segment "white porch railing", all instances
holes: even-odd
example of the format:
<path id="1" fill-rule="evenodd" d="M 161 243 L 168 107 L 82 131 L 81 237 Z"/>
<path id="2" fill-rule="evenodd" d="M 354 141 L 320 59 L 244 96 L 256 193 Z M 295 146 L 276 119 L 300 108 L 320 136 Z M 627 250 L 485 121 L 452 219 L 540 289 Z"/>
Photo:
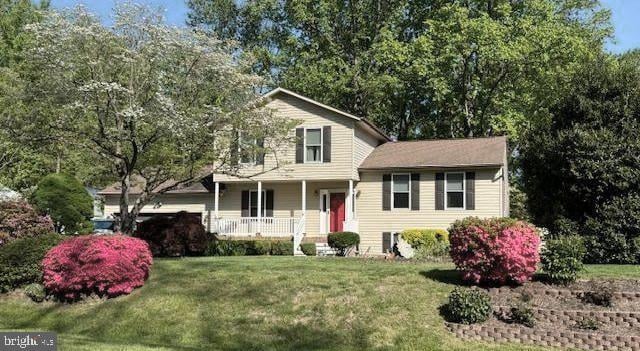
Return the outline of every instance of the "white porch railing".
<path id="1" fill-rule="evenodd" d="M 213 226 L 213 231 L 221 235 L 234 236 L 253 236 L 259 233 L 262 236 L 269 236 L 274 237 L 283 236 L 293 236 L 300 224 L 301 219 L 290 217 L 283 218 L 267 217 L 262 218 L 250 217 L 241 217 L 239 218 L 220 218 L 214 219 Z"/>

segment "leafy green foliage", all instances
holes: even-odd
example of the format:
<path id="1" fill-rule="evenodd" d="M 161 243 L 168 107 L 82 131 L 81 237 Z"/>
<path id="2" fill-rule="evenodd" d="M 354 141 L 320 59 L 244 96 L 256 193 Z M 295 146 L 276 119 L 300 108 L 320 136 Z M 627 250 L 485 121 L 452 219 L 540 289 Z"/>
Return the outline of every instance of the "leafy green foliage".
<path id="1" fill-rule="evenodd" d="M 580 320 L 576 322 L 576 326 L 578 329 L 589 330 L 593 331 L 598 330 L 600 326 L 600 321 L 599 323 L 596 319 L 590 318 L 586 318 Z"/>
<path id="2" fill-rule="evenodd" d="M 605 281 L 606 282 L 592 283 L 589 290 L 584 292 L 580 297 L 583 302 L 586 303 L 604 307 L 613 307 L 614 303 L 614 290 L 611 284 L 609 284 Z"/>
<path id="3" fill-rule="evenodd" d="M 510 312 L 510 322 L 520 324 L 530 328 L 534 328 L 536 321 L 533 311 L 529 305 L 521 303 L 515 306 L 511 307 Z"/>
<path id="4" fill-rule="evenodd" d="M 339 256 L 345 256 L 349 251 L 351 249 L 357 246 L 360 242 L 360 238 L 357 233 L 349 232 L 336 232 L 328 234 L 327 239 L 328 245 L 332 248 L 337 250 Z"/>
<path id="5" fill-rule="evenodd" d="M 271 85 L 280 85 L 358 115 L 367 116 L 399 139 L 480 135 L 500 133 L 518 134 L 532 121 L 541 121 L 547 116 L 544 107 L 569 87 L 567 78 L 584 59 L 601 49 L 602 42 L 610 32 L 608 13 L 591 0 L 565 1 L 541 0 L 519 1 L 500 0 L 488 2 L 482 0 L 462 1 L 388 1 L 366 0 L 349 2 L 330 0 L 288 2 L 267 0 L 237 2 L 225 0 L 189 0 L 189 20 L 194 27 L 205 25 L 220 37 L 237 39 L 245 52 L 256 58 L 253 70 L 269 77 Z"/>
<path id="6" fill-rule="evenodd" d="M 46 293 L 45 289 L 43 285 L 39 283 L 32 283 L 26 286 L 25 285 L 24 291 L 25 295 L 35 302 L 43 302 L 46 297 Z"/>
<path id="7" fill-rule="evenodd" d="M 244 240 L 218 239 L 214 239 L 210 245 L 210 247 L 206 254 L 218 256 L 239 256 L 270 255 L 279 255 L 288 256 L 293 255 L 293 243 L 289 240 L 274 240 L 266 239 Z"/>
<path id="8" fill-rule="evenodd" d="M 41 263 L 47 251 L 62 241 L 63 237 L 57 234 L 51 234 L 42 236 L 18 239 L 0 247 L 0 292 L 4 292 L 12 290 L 23 285 L 42 281 L 42 270 Z"/>
<path id="9" fill-rule="evenodd" d="M 77 233 L 89 233 L 92 229 L 90 219 L 93 214 L 93 200 L 82 184 L 72 176 L 64 174 L 52 174 L 45 177 L 39 182 L 36 190 L 33 195 L 33 202 L 40 211 L 51 217 L 58 231 L 63 231 L 70 234 Z"/>
<path id="10" fill-rule="evenodd" d="M 443 257 L 448 255 L 449 247 L 448 231 L 441 229 L 407 229 L 400 233 L 401 237 L 414 248 L 415 252 L 414 258 L 418 259 Z"/>
<path id="11" fill-rule="evenodd" d="M 316 256 L 316 244 L 314 243 L 302 243 L 300 246 L 301 250 L 305 255 L 310 256 Z"/>
<path id="12" fill-rule="evenodd" d="M 565 236 L 559 238 L 546 241 L 545 246 L 542 252 L 542 257 L 541 261 L 543 270 L 552 282 L 564 284 L 573 282 L 577 279 L 578 275 L 583 269 L 583 259 L 586 251 L 583 239 L 578 236 Z"/>
<path id="13" fill-rule="evenodd" d="M 491 299 L 486 291 L 475 288 L 465 288 L 457 287 L 449 294 L 448 303 L 444 306 L 443 311 L 447 320 L 451 322 L 466 324 L 471 324 L 480 323 L 488 320 L 492 312 Z"/>
<path id="14" fill-rule="evenodd" d="M 532 128 L 521 148 L 523 179 L 528 196 L 528 206 L 537 224 L 549 228 L 554 235 L 578 234 L 584 236 L 587 249 L 586 262 L 611 263 L 633 263 L 636 259 L 634 239 L 640 235 L 640 155 L 640 53 L 630 53 L 619 58 L 601 57 L 585 66 L 572 80 L 573 90 L 550 108 L 554 122 Z"/>

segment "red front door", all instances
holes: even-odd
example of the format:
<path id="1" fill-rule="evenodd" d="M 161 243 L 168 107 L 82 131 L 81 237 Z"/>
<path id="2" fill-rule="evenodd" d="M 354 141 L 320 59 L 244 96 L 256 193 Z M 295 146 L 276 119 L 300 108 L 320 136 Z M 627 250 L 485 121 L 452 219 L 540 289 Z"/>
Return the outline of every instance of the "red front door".
<path id="1" fill-rule="evenodd" d="M 330 232 L 339 232 L 343 230 L 343 222 L 345 219 L 345 193 L 330 193 Z"/>

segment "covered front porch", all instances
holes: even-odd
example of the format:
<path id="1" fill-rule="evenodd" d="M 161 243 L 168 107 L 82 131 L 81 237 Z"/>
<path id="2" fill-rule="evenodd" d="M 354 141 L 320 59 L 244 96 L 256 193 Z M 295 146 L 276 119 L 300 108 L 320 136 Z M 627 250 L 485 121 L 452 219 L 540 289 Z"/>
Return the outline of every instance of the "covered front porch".
<path id="1" fill-rule="evenodd" d="M 222 236 L 233 237 L 250 237 L 254 236 L 271 237 L 293 237 L 296 249 L 304 237 L 323 237 L 330 232 L 343 231 L 358 231 L 358 223 L 355 217 L 356 195 L 353 180 L 335 181 L 302 181 L 277 181 L 273 182 L 253 181 L 231 182 L 214 182 L 213 203 L 210 226 L 210 231 Z"/>

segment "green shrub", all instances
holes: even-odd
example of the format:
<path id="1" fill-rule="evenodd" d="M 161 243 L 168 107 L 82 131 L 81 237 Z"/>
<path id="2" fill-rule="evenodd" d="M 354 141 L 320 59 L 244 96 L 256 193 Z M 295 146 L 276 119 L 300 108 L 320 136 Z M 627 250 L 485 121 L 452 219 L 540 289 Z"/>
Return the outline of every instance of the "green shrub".
<path id="1" fill-rule="evenodd" d="M 583 240 L 580 236 L 565 236 L 558 239 L 550 240 L 546 241 L 542 254 L 542 268 L 552 282 L 566 284 L 576 280 L 580 271 L 583 269 L 583 258 L 586 252 Z"/>
<path id="2" fill-rule="evenodd" d="M 520 324 L 530 328 L 534 327 L 536 322 L 534 314 L 532 309 L 526 304 L 522 303 L 517 305 L 510 308 L 510 322 Z"/>
<path id="3" fill-rule="evenodd" d="M 40 212 L 47 214 L 52 218 L 57 231 L 63 230 L 67 233 L 87 233 L 93 230 L 90 220 L 93 214 L 93 200 L 82 184 L 72 176 L 63 174 L 52 174 L 45 177 L 37 184 L 37 188 L 33 195 L 33 202 Z"/>
<path id="4" fill-rule="evenodd" d="M 271 242 L 271 255 L 293 256 L 293 244 L 291 240 L 275 240 Z"/>
<path id="5" fill-rule="evenodd" d="M 599 329 L 600 324 L 597 320 L 590 318 L 586 318 L 576 322 L 576 327 L 580 329 L 586 330 L 590 330 L 594 331 Z"/>
<path id="6" fill-rule="evenodd" d="M 337 232 L 328 234 L 328 245 L 332 248 L 336 250 L 340 256 L 345 256 L 351 248 L 355 247 L 360 243 L 360 239 L 358 233 L 348 232 Z"/>
<path id="7" fill-rule="evenodd" d="M 415 251 L 414 258 L 419 259 L 444 257 L 448 255 L 449 251 L 449 236 L 447 231 L 442 229 L 408 229 L 403 231 L 400 235 L 405 241 L 410 244 Z"/>
<path id="8" fill-rule="evenodd" d="M 585 292 L 580 296 L 581 300 L 585 303 L 606 307 L 613 307 L 614 294 L 614 290 L 610 282 L 604 282 L 602 283 L 596 283 L 591 285 L 590 290 Z"/>
<path id="9" fill-rule="evenodd" d="M 468 289 L 457 287 L 449 294 L 448 302 L 444 307 L 443 311 L 447 320 L 451 322 L 466 324 L 471 324 L 483 322 L 489 319 L 492 312 L 491 299 L 486 291 L 475 288 Z"/>
<path id="10" fill-rule="evenodd" d="M 40 303 L 41 302 L 46 298 L 46 293 L 45 289 L 43 285 L 38 283 L 32 283 L 28 285 L 27 285 L 24 290 L 25 295 L 31 299 L 32 301 Z"/>
<path id="11" fill-rule="evenodd" d="M 272 248 L 272 244 L 271 240 L 256 240 L 253 245 L 253 253 L 251 254 L 258 255 L 269 255 L 271 252 Z"/>
<path id="12" fill-rule="evenodd" d="M 289 240 L 254 239 L 248 240 L 218 239 L 214 239 L 209 245 L 207 252 L 208 254 L 218 256 L 236 256 L 259 255 L 293 255 L 293 243 Z"/>
<path id="13" fill-rule="evenodd" d="M 314 243 L 304 243 L 300 245 L 301 250 L 305 255 L 310 256 L 316 256 L 316 244 Z"/>
<path id="14" fill-rule="evenodd" d="M 41 263 L 47 251 L 62 241 L 63 237 L 57 234 L 48 234 L 43 236 L 18 239 L 10 242 L 0 248 L 0 292 L 4 292 L 9 291 L 24 285 L 36 282 L 38 283 L 42 281 L 42 270 Z"/>

